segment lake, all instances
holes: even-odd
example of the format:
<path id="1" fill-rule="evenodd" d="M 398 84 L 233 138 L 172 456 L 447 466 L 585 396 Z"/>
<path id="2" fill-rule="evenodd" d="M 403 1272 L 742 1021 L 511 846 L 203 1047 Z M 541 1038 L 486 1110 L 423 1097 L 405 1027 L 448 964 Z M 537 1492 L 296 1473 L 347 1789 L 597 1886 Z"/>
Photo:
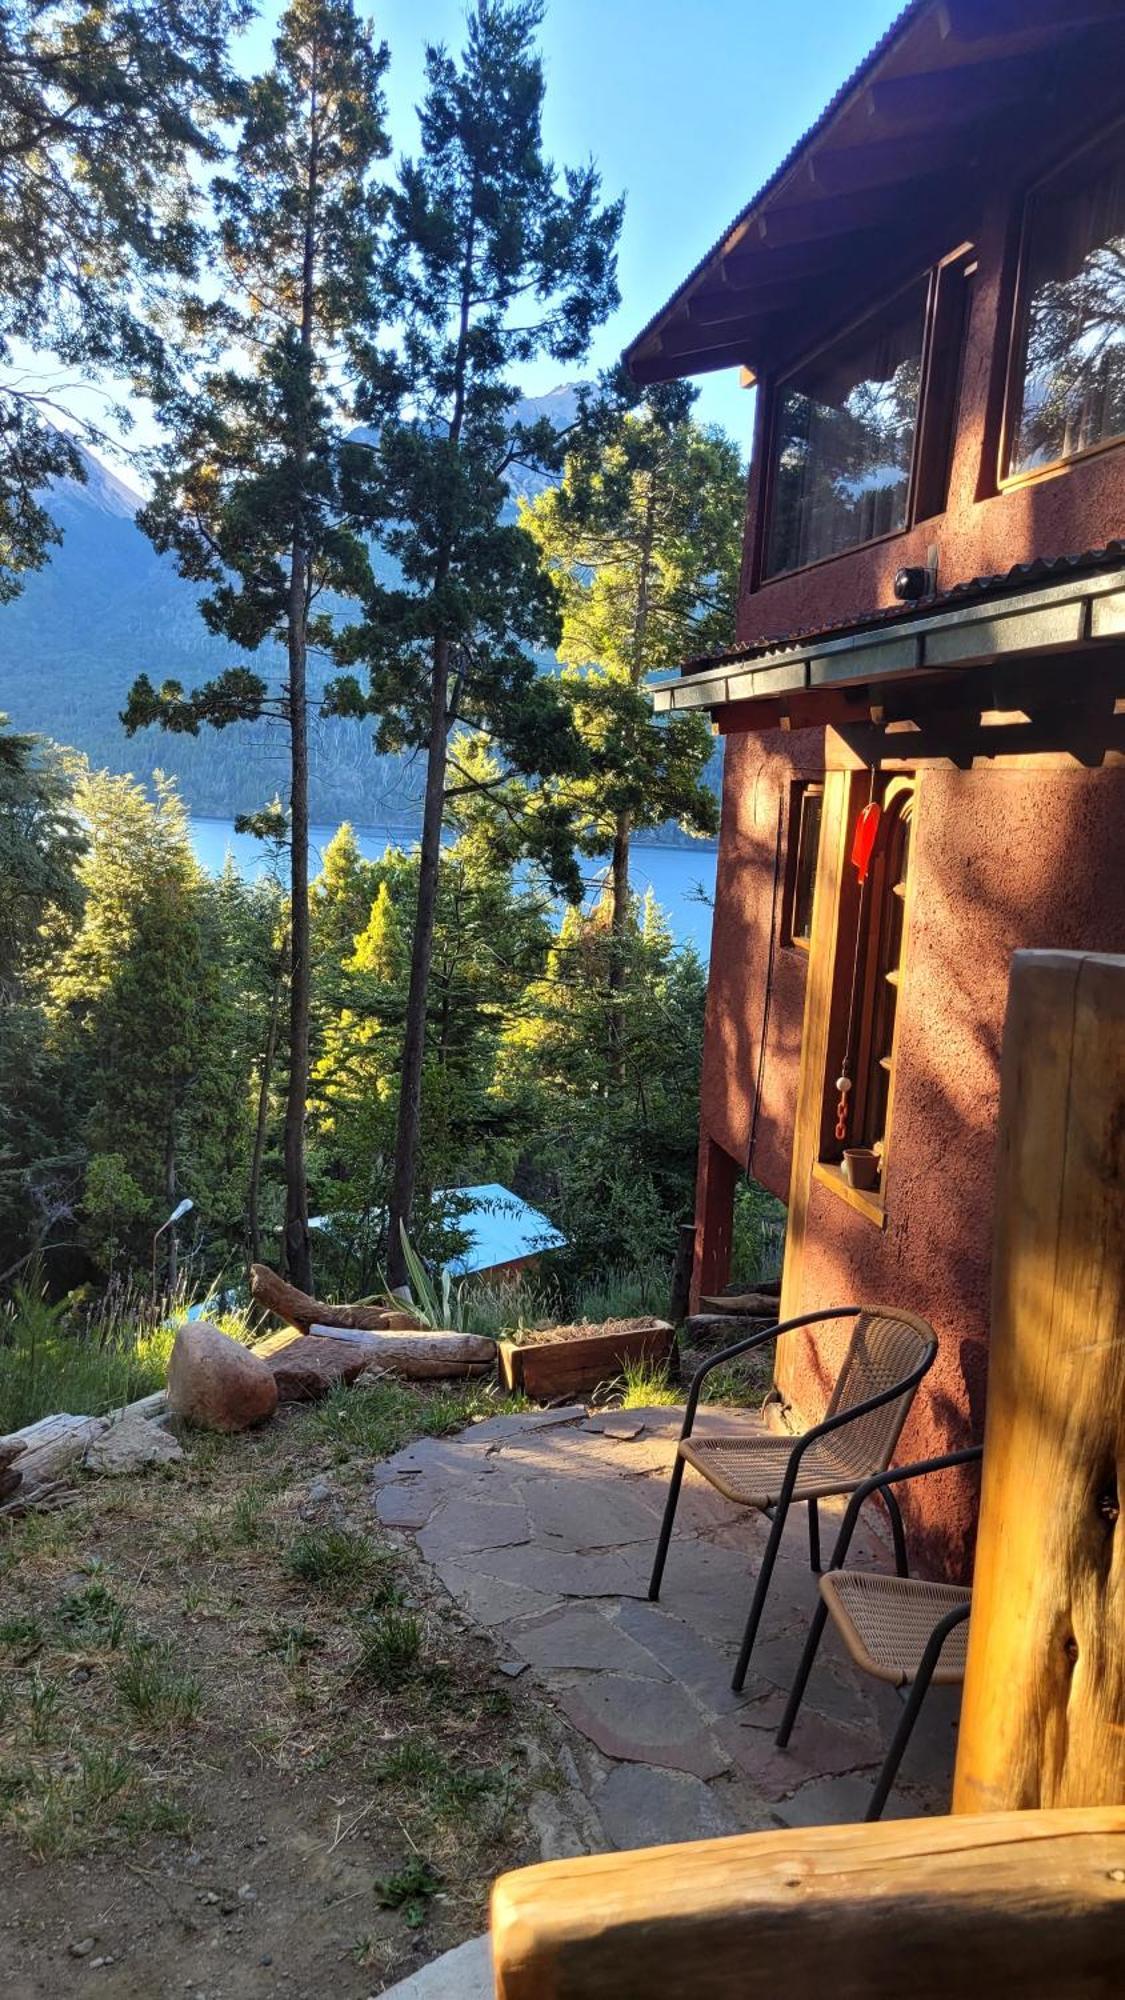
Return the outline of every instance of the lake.
<path id="1" fill-rule="evenodd" d="M 650 888 L 667 918 L 677 942 L 691 944 L 705 961 L 709 955 L 712 909 L 717 860 L 716 849 L 704 843 L 678 847 L 633 844 L 631 874 L 634 891 L 643 896 Z M 261 846 L 251 835 L 237 833 L 229 820 L 193 818 L 191 825 L 193 846 L 200 864 L 211 873 L 219 873 L 229 852 L 244 875 L 261 872 L 266 864 Z M 411 846 L 416 837 L 408 831 L 382 827 L 356 827 L 358 844 L 365 858 L 380 858 L 388 844 Z M 310 828 L 310 875 L 319 872 L 322 854 L 337 829 L 331 825 L 315 825 Z M 586 863 L 591 902 L 598 893 L 604 871 L 593 861 Z"/>

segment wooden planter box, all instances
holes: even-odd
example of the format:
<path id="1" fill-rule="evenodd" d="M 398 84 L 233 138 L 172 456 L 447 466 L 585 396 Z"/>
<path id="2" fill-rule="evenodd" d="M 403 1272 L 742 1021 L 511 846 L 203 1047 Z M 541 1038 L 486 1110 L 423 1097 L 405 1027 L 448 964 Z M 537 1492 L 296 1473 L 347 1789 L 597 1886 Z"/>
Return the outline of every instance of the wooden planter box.
<path id="1" fill-rule="evenodd" d="M 669 1322 L 647 1317 L 609 1331 L 592 1330 L 588 1336 L 570 1336 L 554 1341 L 542 1336 L 533 1343 L 498 1342 L 500 1376 L 505 1389 L 542 1401 L 585 1395 L 620 1374 L 627 1361 L 644 1361 L 657 1368 L 670 1360 L 674 1343 L 674 1330 Z"/>

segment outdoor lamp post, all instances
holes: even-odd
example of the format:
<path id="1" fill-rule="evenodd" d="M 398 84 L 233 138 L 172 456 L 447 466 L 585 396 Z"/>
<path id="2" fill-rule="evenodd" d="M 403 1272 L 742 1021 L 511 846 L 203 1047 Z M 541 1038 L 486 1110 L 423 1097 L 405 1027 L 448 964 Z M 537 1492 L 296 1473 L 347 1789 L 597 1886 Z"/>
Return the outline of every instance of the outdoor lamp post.
<path id="1" fill-rule="evenodd" d="M 168 1228 L 173 1230 L 169 1274 L 169 1289 L 174 1285 L 176 1276 L 175 1259 L 175 1225 L 194 1208 L 194 1203 L 189 1197 L 179 1202 L 167 1220 L 155 1231 L 152 1241 L 152 1293 L 155 1301 L 157 1293 L 157 1246 L 160 1238 Z"/>

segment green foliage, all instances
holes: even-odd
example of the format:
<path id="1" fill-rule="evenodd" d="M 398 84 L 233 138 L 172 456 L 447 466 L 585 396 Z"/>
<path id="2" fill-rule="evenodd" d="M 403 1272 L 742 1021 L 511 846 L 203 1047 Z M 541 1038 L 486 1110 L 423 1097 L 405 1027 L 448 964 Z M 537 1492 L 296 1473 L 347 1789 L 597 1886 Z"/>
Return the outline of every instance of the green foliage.
<path id="1" fill-rule="evenodd" d="M 41 496 L 51 477 L 85 477 L 73 435 L 101 436 L 78 404 L 61 426 L 35 375 L 13 361 L 15 340 L 88 377 L 124 376 L 136 390 L 152 389 L 160 378 L 166 356 L 154 322 L 170 287 L 193 270 L 198 247 L 199 166 L 218 154 L 215 126 L 239 94 L 228 63 L 227 36 L 250 16 L 245 0 L 168 0 L 156 7 L 115 0 L 12 0 L 0 10 L 0 156 L 4 164 L 4 199 L 0 216 L 0 365 L 0 604 L 19 590 L 23 573 L 42 566 L 60 535 Z M 125 409 L 112 412 L 122 428 L 131 420 Z"/>
<path id="2" fill-rule="evenodd" d="M 375 1882 L 375 1892 L 380 1908 L 401 1910 L 408 1927 L 417 1928 L 424 1924 L 430 1899 L 440 1891 L 443 1878 L 424 1857 L 416 1855 L 410 1858 L 400 1870 Z"/>
<path id="3" fill-rule="evenodd" d="M 359 1645 L 354 1671 L 358 1678 L 389 1692 L 411 1678 L 418 1672 L 423 1647 L 423 1629 L 420 1619 L 415 1614 L 388 1608 L 359 1627 Z"/>
<path id="4" fill-rule="evenodd" d="M 376 1553 L 367 1536 L 345 1528 L 319 1527 L 304 1530 L 295 1537 L 286 1554 L 285 1567 L 292 1577 L 316 1590 L 343 1595 L 354 1593 L 370 1576 L 376 1565 Z"/>
<path id="5" fill-rule="evenodd" d="M 197 1717 L 202 1706 L 202 1684 L 196 1675 L 181 1670 L 174 1646 L 137 1635 L 128 1642 L 125 1659 L 113 1678 L 118 1695 L 130 1715 L 143 1727 L 181 1726 Z"/>

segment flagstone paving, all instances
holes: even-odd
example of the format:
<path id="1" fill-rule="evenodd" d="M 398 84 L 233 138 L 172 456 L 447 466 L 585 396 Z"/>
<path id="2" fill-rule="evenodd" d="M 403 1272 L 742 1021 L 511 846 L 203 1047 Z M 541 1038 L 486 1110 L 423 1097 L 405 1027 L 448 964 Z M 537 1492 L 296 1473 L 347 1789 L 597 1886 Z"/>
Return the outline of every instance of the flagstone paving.
<path id="1" fill-rule="evenodd" d="M 768 1524 L 725 1500 L 688 1469 L 659 1605 L 647 1602 L 648 1581 L 681 1415 L 669 1409 L 593 1413 L 579 1406 L 485 1420 L 453 1439 L 419 1441 L 376 1468 L 374 1502 L 382 1526 L 411 1536 L 470 1622 L 487 1629 L 499 1647 L 503 1673 L 534 1678 L 573 1727 L 559 1780 L 572 1809 L 555 1817 L 542 1796 L 544 1851 L 648 1845 L 766 1827 L 860 1819 L 901 1708 L 895 1692 L 858 1675 L 828 1631 L 789 1748 L 778 1750 L 773 1739 L 817 1596 L 808 1556 L 804 1510 L 796 1510 L 784 1540 L 746 1689 L 736 1695 L 728 1685 Z M 957 1715 L 956 1690 L 931 1691 L 888 1811 L 913 1815 L 947 1810 Z M 850 1559 L 859 1564 L 888 1565 L 877 1518 L 861 1527 Z M 696 1430 L 754 1429 L 754 1416 L 717 1410 L 700 1413 Z M 831 1548 L 833 1505 L 822 1502 L 824 1548 Z"/>

